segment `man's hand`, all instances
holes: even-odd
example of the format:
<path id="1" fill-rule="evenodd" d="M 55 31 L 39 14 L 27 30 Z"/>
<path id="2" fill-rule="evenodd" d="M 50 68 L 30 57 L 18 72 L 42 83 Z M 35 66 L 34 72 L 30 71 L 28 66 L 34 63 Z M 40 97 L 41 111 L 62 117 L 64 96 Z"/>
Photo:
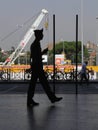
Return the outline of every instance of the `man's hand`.
<path id="1" fill-rule="evenodd" d="M 48 49 L 47 47 L 46 50 L 45 48 L 42 52 L 42 55 L 46 53 L 47 53 Z"/>

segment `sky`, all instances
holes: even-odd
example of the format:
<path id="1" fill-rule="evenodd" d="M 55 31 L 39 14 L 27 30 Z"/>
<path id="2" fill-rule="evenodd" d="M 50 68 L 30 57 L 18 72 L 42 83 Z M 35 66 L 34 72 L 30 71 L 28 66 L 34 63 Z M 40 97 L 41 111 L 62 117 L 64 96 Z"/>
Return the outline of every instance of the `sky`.
<path id="1" fill-rule="evenodd" d="M 26 32 L 29 28 L 32 23 L 29 23 L 28 27 L 26 27 L 25 31 L 21 31 L 17 33 L 15 33 L 6 38 L 6 36 L 12 32 L 18 27 L 20 27 L 17 25 L 21 25 L 30 18 L 37 14 L 39 12 L 44 8 L 49 11 L 49 24 L 48 31 L 47 35 L 45 34 L 44 38 L 47 42 L 52 43 L 53 39 L 53 15 L 55 15 L 55 26 L 56 32 L 55 36 L 56 42 L 63 41 L 75 41 L 76 39 L 76 15 L 78 15 L 78 25 L 79 29 L 78 33 L 78 39 L 81 40 L 81 35 L 82 35 L 81 31 L 81 27 L 82 25 L 83 39 L 84 44 L 90 41 L 94 43 L 97 43 L 98 39 L 97 37 L 98 31 L 98 19 L 96 19 L 98 16 L 98 0 L 0 0 L 0 47 L 4 50 L 10 49 L 13 46 L 17 47 L 19 43 L 22 39 Z M 29 48 L 29 45 L 26 46 Z M 82 1 L 83 5 L 81 3 Z M 38 27 L 41 28 L 41 26 Z M 4 39 L 4 40 L 1 39 L 5 38 Z"/>

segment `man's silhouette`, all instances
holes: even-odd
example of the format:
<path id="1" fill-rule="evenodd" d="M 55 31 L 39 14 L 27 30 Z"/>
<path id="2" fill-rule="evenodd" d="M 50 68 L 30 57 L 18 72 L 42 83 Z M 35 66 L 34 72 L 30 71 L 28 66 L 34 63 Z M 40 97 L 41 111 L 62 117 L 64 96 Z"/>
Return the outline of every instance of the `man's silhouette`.
<path id="1" fill-rule="evenodd" d="M 35 89 L 36 84 L 38 77 L 39 79 L 39 80 L 41 83 L 48 97 L 52 104 L 53 103 L 59 101 L 63 98 L 61 97 L 56 97 L 53 92 L 52 92 L 44 73 L 42 59 L 42 54 L 46 53 L 48 50 L 48 48 L 46 48 L 42 53 L 41 50 L 40 40 L 44 39 L 43 38 L 43 29 L 39 30 L 36 30 L 34 31 L 35 39 L 33 43 L 32 43 L 30 48 L 31 54 L 30 58 L 31 64 L 31 69 L 32 71 L 31 78 L 28 90 L 27 99 L 27 106 L 32 106 L 40 104 L 38 103 L 33 100 Z"/>

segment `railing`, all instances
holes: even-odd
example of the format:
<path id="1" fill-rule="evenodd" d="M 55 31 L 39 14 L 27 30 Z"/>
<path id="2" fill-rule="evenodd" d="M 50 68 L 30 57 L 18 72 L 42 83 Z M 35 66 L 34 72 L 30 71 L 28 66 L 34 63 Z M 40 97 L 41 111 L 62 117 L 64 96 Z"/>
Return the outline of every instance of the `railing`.
<path id="1" fill-rule="evenodd" d="M 0 81 L 7 81 L 22 80 L 30 80 L 31 78 L 31 70 L 29 69 L 16 69 L 12 70 L 8 68 L 0 70 Z M 57 71 L 55 74 L 55 80 L 64 80 L 62 81 L 66 80 L 70 80 L 75 81 L 76 77 L 76 72 L 75 71 L 67 72 Z M 53 76 L 54 78 L 53 73 L 54 72 L 51 72 L 45 71 L 45 74 L 48 80 L 53 80 Z M 78 81 L 80 78 L 80 74 L 78 71 L 77 76 Z M 87 73 L 88 78 L 91 79 L 91 74 L 89 73 Z"/>
<path id="2" fill-rule="evenodd" d="M 14 68 L 14 71 L 9 69 L 3 69 L 5 70 L 0 70 L 0 80 L 5 81 L 18 80 L 30 80 L 31 75 L 30 72 L 29 72 L 24 69 L 17 69 L 15 70 Z"/>

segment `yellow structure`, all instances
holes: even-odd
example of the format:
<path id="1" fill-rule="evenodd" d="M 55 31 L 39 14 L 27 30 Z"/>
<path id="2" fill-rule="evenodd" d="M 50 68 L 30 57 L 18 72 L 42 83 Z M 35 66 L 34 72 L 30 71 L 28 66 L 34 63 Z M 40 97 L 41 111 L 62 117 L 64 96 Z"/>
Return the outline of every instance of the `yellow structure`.
<path id="1" fill-rule="evenodd" d="M 2 71 L 8 71 L 6 70 L 13 72 L 11 71 L 15 72 L 18 72 L 23 71 L 30 68 L 30 65 L 18 65 L 6 66 L 2 66 L 1 64 L 0 69 L 0 71 L 4 70 Z M 74 68 L 75 70 L 75 65 L 58 65 L 55 67 L 59 70 L 63 70 L 65 72 L 69 72 L 73 70 Z M 44 65 L 44 70 L 47 70 L 48 68 L 48 71 L 53 72 L 53 65 L 46 65 L 45 67 Z M 98 72 L 98 66 L 87 66 L 87 67 L 90 71 L 91 67 L 93 71 L 94 69 L 94 72 Z M 81 67 L 80 65 L 79 67 Z"/>

